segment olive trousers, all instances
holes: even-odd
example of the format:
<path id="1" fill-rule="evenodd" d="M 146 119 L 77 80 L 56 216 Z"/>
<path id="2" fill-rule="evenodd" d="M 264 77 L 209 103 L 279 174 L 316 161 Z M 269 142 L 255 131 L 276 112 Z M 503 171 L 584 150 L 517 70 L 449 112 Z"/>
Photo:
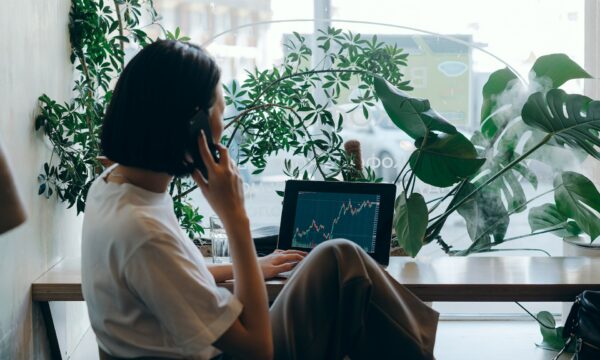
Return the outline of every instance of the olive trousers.
<path id="1" fill-rule="evenodd" d="M 434 359 L 433 351 L 438 321 L 438 314 L 395 280 L 358 246 L 350 241 L 338 239 L 325 242 L 316 247 L 299 265 L 273 304 L 270 311 L 276 359 L 342 359 L 346 356 L 353 360 L 364 359 Z"/>

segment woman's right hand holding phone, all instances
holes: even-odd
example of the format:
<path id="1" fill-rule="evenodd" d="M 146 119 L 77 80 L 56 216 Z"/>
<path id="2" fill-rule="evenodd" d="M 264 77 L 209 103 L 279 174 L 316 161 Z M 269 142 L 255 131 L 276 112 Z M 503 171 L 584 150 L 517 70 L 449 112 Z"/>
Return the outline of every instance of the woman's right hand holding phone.
<path id="1" fill-rule="evenodd" d="M 230 159 L 227 148 L 220 144 L 216 144 L 220 157 L 220 161 L 216 162 L 210 152 L 204 132 L 202 131 L 198 139 L 199 152 L 204 163 L 207 169 L 208 179 L 205 178 L 200 171 L 195 170 L 192 176 L 212 208 L 225 224 L 229 222 L 236 222 L 247 218 L 246 212 L 244 206 L 243 183 L 237 168 Z"/>
<path id="2" fill-rule="evenodd" d="M 244 306 L 244 308 L 239 318 L 213 345 L 237 358 L 246 359 L 273 359 L 273 347 L 271 329 L 268 308 L 268 299 L 262 272 L 257 261 L 255 248 L 251 237 L 249 222 L 244 206 L 243 184 L 236 166 L 231 162 L 227 149 L 221 145 L 216 145 L 220 155 L 220 159 L 217 163 L 210 153 L 204 131 L 198 141 L 201 157 L 207 169 L 208 180 L 196 169 L 192 175 L 202 192 L 213 209 L 222 220 L 229 238 L 229 246 L 232 260 L 233 274 L 235 282 L 234 293 Z"/>

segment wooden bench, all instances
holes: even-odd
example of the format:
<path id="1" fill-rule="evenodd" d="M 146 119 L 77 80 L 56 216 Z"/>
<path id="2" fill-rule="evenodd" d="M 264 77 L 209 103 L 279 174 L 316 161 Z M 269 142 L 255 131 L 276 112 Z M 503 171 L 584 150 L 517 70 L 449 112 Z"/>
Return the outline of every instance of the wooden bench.
<path id="1" fill-rule="evenodd" d="M 537 301 L 560 302 L 572 301 L 576 295 L 586 289 L 600 290 L 600 258 L 568 257 L 446 257 L 418 260 L 402 257 L 392 257 L 386 270 L 395 279 L 404 285 L 424 301 L 467 301 L 471 302 L 504 301 Z M 61 358 L 49 305 L 49 301 L 82 301 L 80 259 L 65 259 L 50 269 L 32 284 L 32 300 L 40 303 L 49 338 L 53 358 Z M 285 284 L 286 279 L 274 279 L 266 281 L 269 300 L 274 300 Z M 218 285 L 233 289 L 233 282 L 225 282 Z"/>

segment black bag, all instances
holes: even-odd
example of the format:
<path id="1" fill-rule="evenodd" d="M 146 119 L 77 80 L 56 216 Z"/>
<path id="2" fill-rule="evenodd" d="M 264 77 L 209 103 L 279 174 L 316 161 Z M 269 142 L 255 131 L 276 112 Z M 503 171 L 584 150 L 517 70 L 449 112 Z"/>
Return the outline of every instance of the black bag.
<path id="1" fill-rule="evenodd" d="M 577 296 L 568 316 L 563 331 L 563 338 L 568 339 L 565 348 L 568 347 L 571 342 L 575 341 L 575 360 L 596 360 L 600 359 L 600 291 L 585 291 Z"/>

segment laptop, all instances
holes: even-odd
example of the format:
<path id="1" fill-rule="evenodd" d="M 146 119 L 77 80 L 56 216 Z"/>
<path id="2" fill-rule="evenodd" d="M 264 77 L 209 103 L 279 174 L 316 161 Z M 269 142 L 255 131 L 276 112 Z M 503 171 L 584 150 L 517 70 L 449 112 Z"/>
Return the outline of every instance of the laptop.
<path id="1" fill-rule="evenodd" d="M 309 251 L 321 243 L 332 239 L 343 238 L 356 243 L 380 264 L 386 266 L 389 262 L 391 234 L 396 188 L 395 184 L 290 180 L 286 182 L 278 241 L 278 248 L 283 250 L 294 249 Z"/>

